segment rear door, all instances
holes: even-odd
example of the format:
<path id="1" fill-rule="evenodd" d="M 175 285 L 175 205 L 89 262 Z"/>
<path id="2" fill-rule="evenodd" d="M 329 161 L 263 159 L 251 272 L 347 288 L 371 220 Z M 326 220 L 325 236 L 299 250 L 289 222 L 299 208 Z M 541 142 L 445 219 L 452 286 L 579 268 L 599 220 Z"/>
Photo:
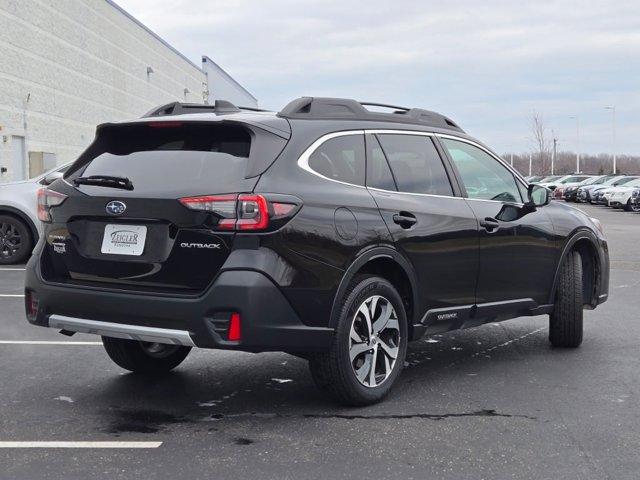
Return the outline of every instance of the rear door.
<path id="1" fill-rule="evenodd" d="M 431 136 L 422 133 L 382 132 L 367 135 L 367 185 L 376 202 L 398 248 L 413 264 L 418 278 L 420 305 L 419 312 L 425 324 L 433 326 L 432 330 L 445 330 L 456 327 L 467 318 L 475 301 L 475 290 L 478 262 L 477 220 L 465 200 L 456 195 L 456 188 Z"/>
<path id="2" fill-rule="evenodd" d="M 240 125 L 226 125 L 221 123 L 184 123 L 177 121 L 106 126 L 100 129 L 95 141 L 65 176 L 51 187 L 69 197 L 60 206 L 52 209 L 53 222 L 47 230 L 47 244 L 43 259 L 43 274 L 46 280 L 130 290 L 190 294 L 202 292 L 213 280 L 229 254 L 233 244 L 234 234 L 224 221 L 236 216 L 237 194 L 252 191 L 259 177 L 247 178 L 247 172 L 252 171 L 251 155 L 265 155 L 278 149 L 264 148 L 265 143 L 274 143 L 282 149 L 287 140 L 263 131 L 258 133 Z M 109 177 L 119 178 L 124 188 L 115 188 Z"/>
<path id="3" fill-rule="evenodd" d="M 467 203 L 473 210 L 480 224 L 480 263 L 476 296 L 479 307 L 478 316 L 482 315 L 481 304 L 497 302 L 508 302 L 501 306 L 486 306 L 499 313 L 500 309 L 511 310 L 525 309 L 533 306 L 531 300 L 538 304 L 546 304 L 558 256 L 553 227 L 543 207 L 533 210 L 524 207 L 525 185 L 517 180 L 512 172 L 496 158 L 483 149 L 461 139 L 439 137 L 441 142 L 455 167 L 466 191 Z"/>

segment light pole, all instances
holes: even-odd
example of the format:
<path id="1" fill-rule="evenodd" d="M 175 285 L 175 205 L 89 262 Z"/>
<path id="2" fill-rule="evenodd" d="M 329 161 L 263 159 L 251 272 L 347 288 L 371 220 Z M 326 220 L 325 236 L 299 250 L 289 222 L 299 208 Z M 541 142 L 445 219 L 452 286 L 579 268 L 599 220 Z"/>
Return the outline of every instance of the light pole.
<path id="1" fill-rule="evenodd" d="M 612 138 L 613 160 L 613 174 L 615 174 L 617 168 L 616 162 L 617 158 L 616 153 L 616 109 L 615 105 L 611 106 L 605 106 L 604 108 L 612 111 Z"/>
<path id="2" fill-rule="evenodd" d="M 555 135 L 555 132 L 552 131 L 553 139 L 553 146 L 551 162 L 551 175 L 554 175 L 554 166 L 557 154 L 557 148 L 558 140 Z"/>
<path id="3" fill-rule="evenodd" d="M 533 175 L 532 174 L 532 152 L 529 152 L 529 176 Z"/>
<path id="4" fill-rule="evenodd" d="M 576 114 L 575 116 L 571 116 L 568 118 L 575 119 L 576 121 L 576 150 L 577 148 L 576 155 L 576 172 L 574 173 L 580 173 L 580 135 L 579 122 L 579 118 Z"/>

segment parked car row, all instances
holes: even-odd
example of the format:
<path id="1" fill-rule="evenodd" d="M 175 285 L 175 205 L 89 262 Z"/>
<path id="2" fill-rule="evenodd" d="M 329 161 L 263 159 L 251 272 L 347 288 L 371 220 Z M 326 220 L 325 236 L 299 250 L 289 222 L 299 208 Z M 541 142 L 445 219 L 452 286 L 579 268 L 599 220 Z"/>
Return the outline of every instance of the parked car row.
<path id="1" fill-rule="evenodd" d="M 587 175 L 572 175 L 544 177 L 528 177 L 527 180 L 531 183 L 542 185 L 552 190 L 552 198 L 569 202 L 582 202 L 599 205 L 604 205 L 629 211 L 640 211 L 640 176 L 636 176 L 617 174 L 591 176 Z"/>

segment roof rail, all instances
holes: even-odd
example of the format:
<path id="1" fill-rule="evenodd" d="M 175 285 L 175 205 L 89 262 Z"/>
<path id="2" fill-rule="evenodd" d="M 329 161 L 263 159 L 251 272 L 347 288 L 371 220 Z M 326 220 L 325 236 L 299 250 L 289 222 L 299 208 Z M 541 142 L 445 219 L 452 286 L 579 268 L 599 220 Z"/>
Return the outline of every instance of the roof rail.
<path id="1" fill-rule="evenodd" d="M 206 104 L 187 103 L 175 102 L 169 103 L 155 108 L 143 115 L 143 118 L 149 117 L 168 116 L 195 113 L 212 113 L 221 114 L 236 113 L 243 110 L 250 111 L 255 111 L 259 112 L 264 110 L 251 107 L 238 107 L 229 101 L 223 100 L 215 100 L 214 105 Z"/>
<path id="2" fill-rule="evenodd" d="M 360 120 L 417 124 L 464 132 L 457 124 L 447 117 L 435 112 L 418 108 L 409 108 L 371 102 L 360 102 L 350 99 L 319 97 L 300 97 L 290 102 L 277 114 L 281 117 L 295 119 L 337 119 Z M 389 113 L 369 110 L 364 106 L 375 106 L 395 109 L 396 111 Z"/>

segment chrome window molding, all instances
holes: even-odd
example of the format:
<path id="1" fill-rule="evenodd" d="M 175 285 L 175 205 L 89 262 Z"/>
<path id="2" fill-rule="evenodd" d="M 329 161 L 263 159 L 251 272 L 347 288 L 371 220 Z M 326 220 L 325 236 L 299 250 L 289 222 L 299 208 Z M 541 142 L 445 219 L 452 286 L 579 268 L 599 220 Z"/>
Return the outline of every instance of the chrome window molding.
<path id="1" fill-rule="evenodd" d="M 342 131 L 330 133 L 322 136 L 315 141 L 302 153 L 297 162 L 298 166 L 304 170 L 323 179 L 338 183 L 345 185 L 361 188 L 366 188 L 365 186 L 344 182 L 327 177 L 313 170 L 309 165 L 309 158 L 322 144 L 331 139 L 343 136 L 352 135 L 364 135 L 365 131 L 363 130 L 350 130 L 348 131 Z"/>
<path id="2" fill-rule="evenodd" d="M 326 180 L 337 183 L 354 187 L 388 193 L 430 197 L 447 198 L 500 203 L 508 203 L 514 205 L 522 205 L 525 203 L 515 202 L 504 202 L 499 200 L 483 199 L 478 199 L 467 197 L 439 195 L 435 194 L 419 193 L 386 190 L 373 187 L 369 187 L 336 180 L 325 176 L 312 169 L 309 165 L 309 158 L 322 144 L 331 139 L 342 136 L 351 135 L 378 134 L 393 134 L 448 138 L 454 140 L 465 142 L 478 148 L 485 152 L 510 171 L 519 182 L 526 188 L 528 184 L 519 173 L 503 160 L 481 144 L 465 138 L 454 135 L 419 131 L 395 129 L 360 129 L 358 130 L 348 130 L 329 133 L 320 137 L 311 144 L 301 155 L 297 161 L 298 166 L 309 173 Z"/>
<path id="3" fill-rule="evenodd" d="M 434 137 L 437 134 L 430 132 L 426 132 L 407 130 L 380 129 L 368 129 L 363 132 L 369 134 L 394 134 L 407 135 L 424 136 Z"/>
<path id="4" fill-rule="evenodd" d="M 400 194 L 405 195 L 422 196 L 431 197 L 444 198 L 461 200 L 465 200 L 464 197 L 444 195 L 433 194 L 421 193 L 410 192 L 398 191 L 392 191 L 378 188 L 374 187 L 365 187 L 369 190 L 371 190 L 385 193 Z"/>

